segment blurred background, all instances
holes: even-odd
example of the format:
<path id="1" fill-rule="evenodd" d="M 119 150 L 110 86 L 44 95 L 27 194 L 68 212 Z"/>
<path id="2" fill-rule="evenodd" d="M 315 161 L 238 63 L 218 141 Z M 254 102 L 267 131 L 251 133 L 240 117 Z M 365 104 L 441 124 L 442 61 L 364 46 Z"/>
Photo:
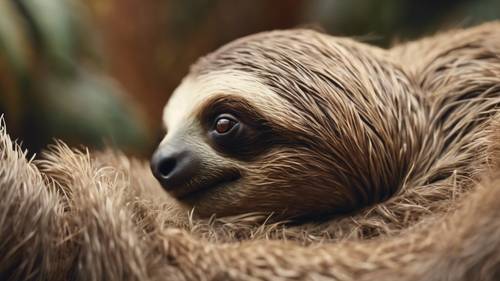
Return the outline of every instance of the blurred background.
<path id="1" fill-rule="evenodd" d="M 9 133 L 22 142 L 23 146 L 33 152 L 38 152 L 55 138 L 64 140 L 72 145 L 85 145 L 96 149 L 109 144 L 133 154 L 148 156 L 161 136 L 161 111 L 171 93 L 197 58 L 238 37 L 265 30 L 299 27 L 319 28 L 330 34 L 356 37 L 366 42 L 382 46 L 430 34 L 440 29 L 462 27 L 500 18 L 500 1 L 496 0 L 295 0 L 272 1 L 268 0 L 146 0 L 0 0 L 0 111 L 4 116 Z"/>

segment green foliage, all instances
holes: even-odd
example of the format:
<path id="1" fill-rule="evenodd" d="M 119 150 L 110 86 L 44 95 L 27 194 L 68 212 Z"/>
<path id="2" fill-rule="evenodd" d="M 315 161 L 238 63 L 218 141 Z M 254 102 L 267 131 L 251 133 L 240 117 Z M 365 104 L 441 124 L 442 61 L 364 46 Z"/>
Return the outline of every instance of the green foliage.
<path id="1" fill-rule="evenodd" d="M 110 143 L 126 149 L 141 150 L 147 143 L 148 133 L 138 113 L 120 86 L 105 74 L 96 49 L 95 39 L 87 24 L 88 18 L 84 15 L 85 9 L 74 2 L 62 0 L 28 0 L 24 1 L 0 1 L 0 108 L 10 126 L 14 128 L 17 136 L 22 139 L 26 146 L 36 151 L 54 138 L 60 138 L 72 143 L 81 143 L 94 146 Z"/>

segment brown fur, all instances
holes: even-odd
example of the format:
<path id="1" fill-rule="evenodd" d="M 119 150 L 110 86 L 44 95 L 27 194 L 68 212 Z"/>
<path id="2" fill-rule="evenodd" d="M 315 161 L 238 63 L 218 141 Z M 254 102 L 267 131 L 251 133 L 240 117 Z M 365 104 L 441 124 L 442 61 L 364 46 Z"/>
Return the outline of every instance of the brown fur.
<path id="1" fill-rule="evenodd" d="M 456 33 L 452 40 L 444 41 L 442 36 L 434 39 L 446 45 L 433 52 L 424 52 L 422 62 L 406 66 L 408 53 L 414 49 L 412 43 L 389 52 L 344 38 L 336 38 L 308 30 L 275 31 L 253 35 L 229 44 L 198 62 L 173 96 L 174 102 L 166 106 L 166 122 L 175 125 L 166 138 L 194 139 L 207 129 L 191 126 L 186 134 L 181 129 L 185 124 L 206 122 L 198 117 L 198 111 L 210 111 L 210 102 L 191 102 L 191 97 L 202 100 L 238 98 L 246 100 L 259 114 L 272 134 L 263 138 L 274 144 L 250 160 L 245 161 L 218 155 L 207 157 L 207 163 L 227 163 L 222 165 L 206 164 L 193 181 L 202 181 L 206 170 L 213 174 L 228 167 L 240 171 L 242 178 L 233 183 L 204 190 L 204 194 L 186 204 L 202 216 L 219 215 L 225 216 L 257 211 L 272 213 L 279 218 L 289 218 L 346 212 L 377 203 L 405 190 L 426 190 L 434 202 L 436 194 L 443 190 L 439 187 L 473 179 L 483 166 L 485 158 L 483 136 L 484 128 L 500 102 L 499 85 L 498 33 L 493 22 L 487 26 Z M 415 45 L 425 45 L 434 50 L 435 41 L 427 39 Z M 178 101 L 184 97 L 192 106 L 180 109 Z M 200 155 L 214 149 L 205 145 L 197 150 Z M 228 79 L 232 79 L 229 87 L 221 84 Z M 248 87 L 242 81 L 257 81 Z M 199 138 L 193 142 L 205 144 L 205 139 Z"/>
<path id="2" fill-rule="evenodd" d="M 293 30 L 263 33 L 237 40 L 203 59 L 194 66 L 190 76 L 203 81 L 211 79 L 214 73 L 240 71 L 272 91 L 280 102 L 275 105 L 267 101 L 273 97 L 267 95 L 256 101 L 254 92 L 242 96 L 260 105 L 254 107 L 266 116 L 272 131 L 284 140 L 256 158 L 238 165 L 244 176 L 236 184 L 221 188 L 217 188 L 198 200 L 195 205 L 199 213 L 205 215 L 213 213 L 229 215 L 258 210 L 272 212 L 281 217 L 289 217 L 344 212 L 384 200 L 407 186 L 421 185 L 427 179 L 422 179 L 429 157 L 425 153 L 433 143 L 425 138 L 425 132 L 430 130 L 427 111 L 422 107 L 413 87 L 400 66 L 382 56 L 383 50 L 368 46 L 346 38 L 336 38 L 308 30 Z M 228 203 L 219 204 L 221 198 L 229 198 Z"/>
<path id="3" fill-rule="evenodd" d="M 404 185 L 388 200 L 349 216 L 333 219 L 327 223 L 290 226 L 276 223 L 261 225 L 259 215 L 253 214 L 221 219 L 201 220 L 189 216 L 188 212 L 166 195 L 152 178 L 145 164 L 113 153 L 96 154 L 74 151 L 59 142 L 40 162 L 29 162 L 9 138 L 3 126 L 0 135 L 0 278 L 14 280 L 32 279 L 41 280 L 266 280 L 300 279 L 321 280 L 497 280 L 500 276 L 500 199 L 498 158 L 500 149 L 500 122 L 494 116 L 498 102 L 499 66 L 497 42 L 489 42 L 489 38 L 497 38 L 488 34 L 480 47 L 470 49 L 477 54 L 471 57 L 451 51 L 439 54 L 446 62 L 468 58 L 468 64 L 445 64 L 448 68 L 434 66 L 435 59 L 417 61 L 411 71 L 401 49 L 391 50 L 386 54 L 407 78 L 408 86 L 418 97 L 424 110 L 432 116 L 426 126 L 431 126 L 421 145 L 431 145 L 419 152 L 426 161 L 413 171 L 411 185 Z M 422 44 L 429 46 L 448 39 L 439 36 Z M 369 55 L 379 58 L 385 51 L 379 50 Z M 470 30 L 453 32 L 458 38 L 461 33 L 470 35 Z M 490 24 L 487 29 L 498 30 L 498 24 Z M 479 174 L 484 175 L 480 184 L 473 182 L 480 179 Z M 400 48 L 413 48 L 411 43 Z"/>

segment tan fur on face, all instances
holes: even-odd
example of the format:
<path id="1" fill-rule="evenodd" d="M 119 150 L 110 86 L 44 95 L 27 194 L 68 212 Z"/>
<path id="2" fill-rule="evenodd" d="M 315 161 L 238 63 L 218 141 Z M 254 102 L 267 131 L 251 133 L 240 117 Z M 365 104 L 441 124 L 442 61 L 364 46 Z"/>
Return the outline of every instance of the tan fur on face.
<path id="1" fill-rule="evenodd" d="M 284 101 L 275 95 L 270 89 L 247 73 L 239 71 L 216 71 L 209 76 L 197 77 L 190 76 L 186 77 L 178 88 L 174 91 L 168 103 L 170 105 L 164 109 L 164 114 L 163 118 L 167 128 L 170 131 L 175 131 L 180 126 L 195 117 L 196 112 L 194 109 L 198 108 L 203 102 L 210 98 L 220 94 L 241 96 L 246 98 L 258 107 L 270 107 L 269 112 L 274 108 L 281 108 L 285 106 Z"/>

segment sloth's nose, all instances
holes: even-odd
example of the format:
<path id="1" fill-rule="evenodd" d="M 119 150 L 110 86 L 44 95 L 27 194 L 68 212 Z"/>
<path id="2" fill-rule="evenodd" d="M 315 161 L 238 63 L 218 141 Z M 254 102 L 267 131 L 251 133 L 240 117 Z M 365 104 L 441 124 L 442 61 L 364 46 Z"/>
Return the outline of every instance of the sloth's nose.
<path id="1" fill-rule="evenodd" d="M 169 191 L 186 185 L 189 181 L 196 173 L 199 168 L 200 164 L 199 158 L 195 154 L 195 153 L 187 149 L 176 149 L 159 147 L 152 156 L 151 163 L 151 169 L 153 174 L 165 189 Z"/>

